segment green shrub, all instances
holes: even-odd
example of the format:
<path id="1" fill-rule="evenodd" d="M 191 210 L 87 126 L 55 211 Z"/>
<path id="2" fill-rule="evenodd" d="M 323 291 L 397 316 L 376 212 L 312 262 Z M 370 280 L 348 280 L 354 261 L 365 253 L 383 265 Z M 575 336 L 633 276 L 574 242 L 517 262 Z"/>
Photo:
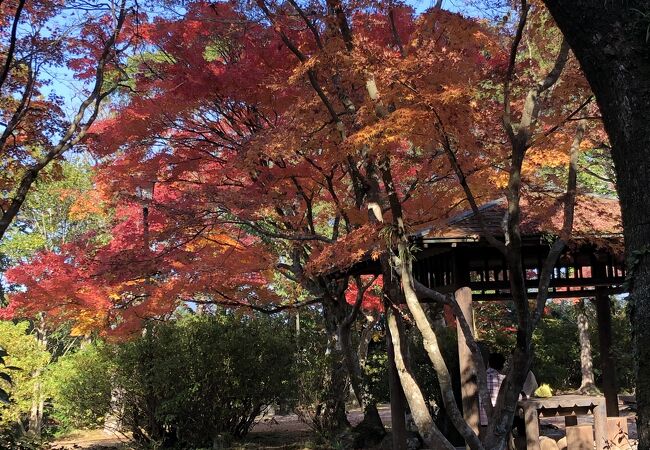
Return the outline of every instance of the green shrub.
<path id="1" fill-rule="evenodd" d="M 143 337 L 118 347 L 115 358 L 117 367 L 116 382 L 122 393 L 122 422 L 134 433 L 134 437 L 158 445 L 196 448 L 211 446 L 214 439 L 223 435 L 242 437 L 248 432 L 256 417 L 267 406 L 289 396 L 294 389 L 292 367 L 295 343 L 288 324 L 281 319 L 223 314 L 218 316 L 189 316 L 172 323 L 161 323 L 148 327 Z"/>
<path id="2" fill-rule="evenodd" d="M 112 380 L 115 369 L 107 347 L 99 341 L 95 343 L 83 346 L 76 352 L 62 357 L 46 371 L 46 382 L 52 395 L 52 403 L 53 409 L 51 418 L 56 424 L 56 431 L 65 432 L 74 429 L 94 428 L 102 425 L 110 406 Z"/>
<path id="3" fill-rule="evenodd" d="M 580 350 L 576 315 L 573 303 L 567 302 L 551 307 L 552 312 L 541 320 L 533 336 L 534 350 L 534 356 L 532 369 L 540 385 L 546 383 L 557 390 L 575 389 L 580 386 L 581 378 Z"/>
<path id="4" fill-rule="evenodd" d="M 26 420 L 32 406 L 35 389 L 40 391 L 38 383 L 42 382 L 42 372 L 50 360 L 50 354 L 34 335 L 28 334 L 29 322 L 14 323 L 10 321 L 0 321 L 0 345 L 8 354 L 5 358 L 6 365 L 21 369 L 11 371 L 12 384 L 0 378 L 0 388 L 8 392 L 12 402 L 3 404 L 0 408 L 0 428 L 12 428 Z"/>
<path id="5" fill-rule="evenodd" d="M 296 390 L 285 400 L 288 407 L 295 409 L 302 420 L 311 426 L 316 418 L 318 406 L 322 401 L 325 394 L 328 378 L 330 374 L 331 354 L 328 353 L 327 334 L 322 322 L 321 314 L 306 310 L 300 312 L 300 332 L 296 340 L 295 377 Z"/>
<path id="6" fill-rule="evenodd" d="M 554 389 L 566 390 L 577 389 L 581 382 L 580 351 L 577 325 L 576 310 L 573 301 L 568 300 L 561 302 L 549 302 L 544 315 L 533 335 L 534 355 L 532 369 L 540 383 L 549 383 Z M 515 339 L 514 328 L 514 319 L 511 306 L 507 303 L 486 302 L 476 305 L 475 314 L 479 336 L 488 346 L 491 351 L 498 351 L 508 356 L 513 348 Z M 632 346 L 630 323 L 622 300 L 614 300 L 612 304 L 612 353 L 616 360 L 619 387 L 623 389 L 632 389 L 634 385 L 633 356 L 629 350 Z M 594 371 L 597 386 L 601 380 L 600 357 L 598 338 L 598 328 L 594 305 L 588 300 L 585 304 L 589 327 Z"/>

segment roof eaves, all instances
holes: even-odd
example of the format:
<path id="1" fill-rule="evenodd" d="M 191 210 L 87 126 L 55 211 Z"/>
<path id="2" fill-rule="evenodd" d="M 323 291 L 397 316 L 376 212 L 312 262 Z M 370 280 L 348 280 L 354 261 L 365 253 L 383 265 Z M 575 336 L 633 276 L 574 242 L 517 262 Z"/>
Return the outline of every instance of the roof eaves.
<path id="1" fill-rule="evenodd" d="M 448 221 L 448 225 L 452 225 L 457 223 L 474 215 L 474 211 L 471 209 L 455 216 Z M 498 198 L 500 199 L 493 200 L 489 202 L 482 205 L 478 206 L 478 211 L 481 212 L 490 209 L 503 203 L 504 198 Z"/>
<path id="2" fill-rule="evenodd" d="M 478 235 L 470 235 L 468 236 L 461 236 L 453 237 L 455 236 L 439 237 L 426 237 L 422 239 L 422 242 L 426 244 L 447 243 L 477 242 L 482 238 Z"/>

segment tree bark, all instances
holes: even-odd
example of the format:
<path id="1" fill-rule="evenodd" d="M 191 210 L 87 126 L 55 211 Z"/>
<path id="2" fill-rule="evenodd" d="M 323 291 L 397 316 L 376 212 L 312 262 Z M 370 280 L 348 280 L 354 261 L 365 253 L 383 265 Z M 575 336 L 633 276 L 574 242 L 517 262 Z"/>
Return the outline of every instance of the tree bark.
<path id="1" fill-rule="evenodd" d="M 602 376 L 602 388 L 606 403 L 607 417 L 619 417 L 618 398 L 618 389 L 616 371 L 616 359 L 611 351 L 612 331 L 611 305 L 609 296 L 603 287 L 596 287 L 596 312 L 598 331 Z"/>
<path id="2" fill-rule="evenodd" d="M 405 299 L 408 307 L 423 338 L 423 345 L 436 371 L 445 408 L 454 426 L 463 437 L 469 448 L 476 450 L 483 450 L 483 446 L 477 435 L 464 418 L 459 409 L 454 395 L 449 372 L 441 352 L 436 336 L 424 310 L 421 305 L 415 291 L 410 260 L 406 248 L 406 243 L 403 239 L 397 244 L 400 251 L 400 276 Z"/>
<path id="3" fill-rule="evenodd" d="M 28 431 L 30 435 L 40 437 L 41 435 L 43 418 L 44 402 L 43 388 L 41 383 L 42 369 L 40 369 L 32 376 L 35 379 L 32 391 L 32 401 L 28 426 Z M 38 343 L 43 349 L 47 348 L 48 339 L 44 316 L 41 315 L 35 328 L 36 336 Z"/>
<path id="4" fill-rule="evenodd" d="M 364 412 L 364 419 L 357 428 L 361 430 L 365 430 L 373 434 L 381 435 L 385 434 L 385 430 L 377 408 L 377 403 L 368 390 L 364 378 L 362 369 L 356 352 L 352 344 L 351 333 L 351 324 L 342 323 L 339 328 L 339 335 L 344 358 L 347 369 L 354 394 L 358 402 L 360 407 Z"/>
<path id="5" fill-rule="evenodd" d="M 37 437 L 41 437 L 43 407 L 42 390 L 41 381 L 37 379 L 34 383 L 32 390 L 32 396 L 28 428 L 29 435 Z M 34 374 L 35 379 L 41 377 L 41 371 Z"/>
<path id="6" fill-rule="evenodd" d="M 585 309 L 585 304 L 583 299 L 580 299 L 575 305 L 578 330 L 579 334 L 580 355 L 582 379 L 579 391 L 583 394 L 589 394 L 595 389 L 592 354 L 590 341 L 588 321 Z"/>
<path id="7" fill-rule="evenodd" d="M 413 419 L 417 427 L 424 442 L 425 448 L 434 449 L 455 449 L 444 437 L 438 429 L 435 424 L 427 406 L 426 401 L 417 383 L 407 367 L 403 356 L 404 352 L 401 339 L 402 332 L 398 324 L 398 320 L 393 312 L 389 309 L 387 312 L 387 319 L 393 346 L 395 357 L 395 362 L 403 390 L 411 411 Z"/>
<path id="8" fill-rule="evenodd" d="M 372 340 L 374 329 L 374 327 L 378 320 L 374 313 L 370 313 L 366 315 L 366 321 L 367 323 L 360 335 L 360 340 L 358 348 L 358 359 L 362 371 L 365 365 L 367 359 L 370 341 Z"/>
<path id="9" fill-rule="evenodd" d="M 328 346 L 330 361 L 329 373 L 325 391 L 325 400 L 315 419 L 315 424 L 320 431 L 330 434 L 337 434 L 350 428 L 350 424 L 347 418 L 345 407 L 348 375 L 339 334 L 339 323 L 337 319 L 335 302 L 330 299 L 323 302 L 323 312 L 329 341 Z"/>
<path id="10" fill-rule="evenodd" d="M 391 426 L 393 450 L 407 450 L 406 433 L 406 410 L 405 406 L 406 398 L 401 382 L 396 361 L 395 350 L 393 343 L 388 314 L 385 314 L 386 335 L 387 365 L 390 395 Z M 401 322 L 396 323 L 399 331 L 403 329 Z M 407 363 L 403 365 L 405 370 L 411 366 Z M 399 355 L 404 361 L 404 354 Z"/>
<path id="11" fill-rule="evenodd" d="M 624 2 L 605 2 L 594 0 L 544 0 L 579 61 L 596 97 L 611 144 L 611 150 L 617 177 L 617 188 L 621 205 L 626 251 L 629 261 L 631 318 L 636 354 L 636 391 L 638 407 L 637 425 L 639 437 L 639 450 L 650 450 L 650 329 L 647 325 L 650 321 L 650 220 L 650 190 L 647 186 L 650 173 L 650 128 L 647 123 L 650 112 L 650 58 L 648 34 L 650 3 L 646 0 L 632 0 Z"/>

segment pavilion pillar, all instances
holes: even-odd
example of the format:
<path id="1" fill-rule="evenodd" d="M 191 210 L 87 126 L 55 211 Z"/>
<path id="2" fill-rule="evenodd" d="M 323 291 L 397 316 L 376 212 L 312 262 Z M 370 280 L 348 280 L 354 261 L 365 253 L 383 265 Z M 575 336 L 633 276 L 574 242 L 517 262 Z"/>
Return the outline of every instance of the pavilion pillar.
<path id="1" fill-rule="evenodd" d="M 474 363 L 471 352 L 466 342 L 464 334 L 460 326 L 457 326 L 458 340 L 458 349 L 460 373 L 462 401 L 463 415 L 465 420 L 478 436 L 479 430 L 479 406 L 478 399 L 477 368 Z M 466 287 L 462 287 L 455 292 L 455 297 L 467 322 L 470 326 L 473 335 L 475 336 L 472 302 L 472 294 L 470 288 Z"/>
<path id="2" fill-rule="evenodd" d="M 605 287 L 596 287 L 596 296 L 595 300 L 598 326 L 599 345 L 601 357 L 601 368 L 603 376 L 602 386 L 606 402 L 607 417 L 615 417 L 619 416 L 618 401 L 618 390 L 616 378 L 616 371 L 615 360 L 611 352 L 612 334 L 612 324 L 610 299 Z"/>
<path id="3" fill-rule="evenodd" d="M 391 420 L 391 427 L 393 444 L 392 448 L 395 450 L 407 450 L 406 439 L 405 399 L 395 361 L 395 354 L 392 340 L 392 336 L 387 322 L 386 324 L 386 341 L 388 361 L 389 388 L 390 394 Z M 401 328 L 401 318 L 397 314 L 396 318 L 398 326 Z"/>

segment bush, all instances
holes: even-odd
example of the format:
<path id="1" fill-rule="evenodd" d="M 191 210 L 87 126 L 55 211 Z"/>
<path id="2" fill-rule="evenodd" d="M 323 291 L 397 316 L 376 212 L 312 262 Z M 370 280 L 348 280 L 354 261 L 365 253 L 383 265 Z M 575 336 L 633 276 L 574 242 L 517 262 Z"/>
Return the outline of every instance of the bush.
<path id="1" fill-rule="evenodd" d="M 4 380 L 0 380 L 0 387 L 9 393 L 12 402 L 4 404 L 0 407 L 0 428 L 25 428 L 26 420 L 31 408 L 35 389 L 40 391 L 38 383 L 42 381 L 42 372 L 52 357 L 42 344 L 38 342 L 35 336 L 27 333 L 29 326 L 29 322 L 14 323 L 10 321 L 0 321 L 0 347 L 6 350 L 8 354 L 5 358 L 6 365 L 16 367 L 21 370 L 12 370 L 10 374 L 12 380 L 11 384 Z"/>
<path id="2" fill-rule="evenodd" d="M 189 316 L 172 323 L 162 323 L 149 327 L 143 337 L 118 347 L 116 354 L 116 382 L 122 392 L 122 422 L 138 439 L 164 446 L 195 447 L 212 446 L 213 440 L 225 434 L 240 438 L 248 432 L 256 417 L 267 406 L 289 396 L 294 389 L 292 367 L 295 345 L 288 324 L 279 319 L 263 317 L 240 317 L 229 313 L 216 316 Z"/>
<path id="3" fill-rule="evenodd" d="M 295 378 L 296 390 L 286 400 L 286 406 L 295 409 L 301 420 L 311 426 L 317 428 L 319 406 L 323 400 L 330 375 L 330 367 L 332 360 L 332 356 L 328 351 L 328 342 L 327 333 L 322 323 L 322 315 L 308 310 L 302 310 L 300 317 L 300 333 L 297 337 L 297 345 L 295 363 Z"/>
<path id="4" fill-rule="evenodd" d="M 577 389 L 581 382 L 580 350 L 577 325 L 576 308 L 571 300 L 560 302 L 549 302 L 543 317 L 534 333 L 534 356 L 532 369 L 540 383 L 546 382 L 556 389 L 565 390 Z M 485 302 L 476 306 L 475 316 L 479 335 L 489 347 L 490 351 L 499 351 L 508 357 L 514 345 L 515 337 L 513 325 L 512 309 L 508 303 L 491 303 Z M 616 359 L 618 381 L 620 389 L 632 389 L 634 385 L 633 354 L 628 351 L 632 344 L 630 323 L 622 300 L 614 300 L 612 304 L 612 352 Z M 585 302 L 589 326 L 594 371 L 597 385 L 601 382 L 600 356 L 598 338 L 598 326 L 594 307 L 591 301 Z"/>
<path id="5" fill-rule="evenodd" d="M 46 371 L 46 382 L 52 395 L 53 412 L 51 417 L 56 424 L 57 432 L 64 432 L 76 429 L 93 428 L 102 425 L 106 414 L 109 412 L 111 395 L 111 384 L 115 368 L 106 345 L 98 342 L 81 347 L 76 353 L 62 357 Z"/>
<path id="6" fill-rule="evenodd" d="M 550 308 L 550 315 L 545 316 L 540 322 L 533 336 L 534 350 L 534 356 L 532 369 L 540 385 L 546 383 L 556 390 L 576 389 L 581 384 L 581 375 L 580 348 L 575 307 L 572 302 L 564 302 L 560 304 L 553 304 Z"/>

